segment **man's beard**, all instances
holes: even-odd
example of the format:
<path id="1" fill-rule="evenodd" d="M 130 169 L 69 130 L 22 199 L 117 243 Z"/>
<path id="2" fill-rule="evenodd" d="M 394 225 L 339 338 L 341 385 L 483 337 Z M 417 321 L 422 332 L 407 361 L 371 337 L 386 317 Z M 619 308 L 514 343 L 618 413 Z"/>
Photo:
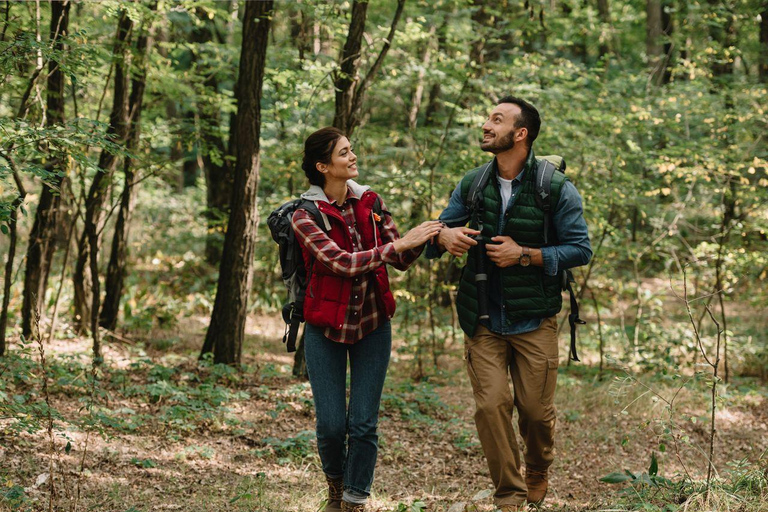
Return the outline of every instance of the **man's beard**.
<path id="1" fill-rule="evenodd" d="M 514 130 L 505 136 L 500 138 L 497 140 L 492 140 L 488 142 L 481 142 L 481 148 L 483 151 L 490 152 L 494 154 L 498 154 L 504 152 L 513 148 L 515 144 L 514 137 Z"/>

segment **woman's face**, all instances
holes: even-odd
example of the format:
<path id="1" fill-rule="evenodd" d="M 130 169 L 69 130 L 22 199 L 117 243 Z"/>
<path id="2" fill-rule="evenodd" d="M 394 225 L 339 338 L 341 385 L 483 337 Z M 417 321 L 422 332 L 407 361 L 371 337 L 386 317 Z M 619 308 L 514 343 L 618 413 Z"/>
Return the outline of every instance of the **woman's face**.
<path id="1" fill-rule="evenodd" d="M 317 164 L 318 169 L 325 174 L 327 180 L 346 180 L 358 177 L 357 158 L 352 149 L 349 141 L 346 137 L 342 137 L 337 141 L 332 153 L 330 163 L 326 164 L 320 163 Z"/>

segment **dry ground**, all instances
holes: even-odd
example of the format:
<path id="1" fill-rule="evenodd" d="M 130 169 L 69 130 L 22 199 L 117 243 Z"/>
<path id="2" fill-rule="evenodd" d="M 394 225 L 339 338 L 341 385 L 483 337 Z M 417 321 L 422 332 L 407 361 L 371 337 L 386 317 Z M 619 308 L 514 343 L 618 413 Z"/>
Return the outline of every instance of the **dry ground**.
<path id="1" fill-rule="evenodd" d="M 274 447 L 296 435 L 312 444 L 313 415 L 308 384 L 290 376 L 291 359 L 280 344 L 281 327 L 266 317 L 249 322 L 249 340 L 244 352 L 250 369 L 233 386 L 251 397 L 229 402 L 229 414 L 242 422 L 235 427 L 216 417 L 188 431 L 149 421 L 134 432 L 107 429 L 104 434 L 90 433 L 84 457 L 85 432 L 68 427 L 56 437 L 55 480 L 58 510 L 76 510 L 111 511 L 215 511 L 314 512 L 322 505 L 324 487 L 314 444 L 280 452 Z M 645 385 L 671 400 L 677 388 L 674 382 L 647 375 L 637 377 L 642 384 L 617 371 L 600 382 L 583 367 L 561 368 L 558 392 L 558 456 L 552 469 L 551 490 L 544 510 L 618 510 L 619 488 L 598 481 L 605 474 L 626 469 L 636 472 L 647 470 L 653 451 L 659 456 L 659 473 L 671 479 L 688 471 L 695 479 L 704 475 L 708 425 L 705 382 L 677 393 L 673 416 Z M 371 507 L 372 511 L 418 510 L 418 500 L 430 511 L 491 511 L 490 482 L 474 430 L 472 396 L 462 365 L 460 347 L 454 346 L 440 361 L 440 371 L 415 388 L 409 387 L 412 361 L 395 350 L 380 423 L 381 447 Z M 752 463 L 765 458 L 768 447 L 768 410 L 765 393 L 731 388 L 726 391 L 718 421 L 716 465 L 724 479 L 728 474 L 728 462 L 745 459 Z M 0 474 L 7 488 L 16 485 L 24 487 L 29 500 L 21 509 L 48 510 L 50 442 L 44 432 L 9 436 L 9 419 L 0 419 Z M 110 368 L 125 368 L 141 357 L 194 373 L 196 366 L 195 356 L 206 327 L 202 322 L 183 325 L 170 354 L 147 343 L 110 342 L 105 356 Z M 97 397 L 97 403 L 113 411 L 130 409 L 136 413 L 158 414 L 164 404 L 123 398 L 105 385 L 106 394 Z M 51 397 L 53 407 L 69 418 L 85 415 L 83 396 L 59 391 Z M 88 357 L 88 339 L 55 340 L 46 350 L 49 358 L 69 355 Z M 659 451 L 660 436 L 667 427 L 679 433 L 679 450 L 667 440 L 664 454 Z M 72 450 L 65 454 L 63 433 L 70 439 Z"/>

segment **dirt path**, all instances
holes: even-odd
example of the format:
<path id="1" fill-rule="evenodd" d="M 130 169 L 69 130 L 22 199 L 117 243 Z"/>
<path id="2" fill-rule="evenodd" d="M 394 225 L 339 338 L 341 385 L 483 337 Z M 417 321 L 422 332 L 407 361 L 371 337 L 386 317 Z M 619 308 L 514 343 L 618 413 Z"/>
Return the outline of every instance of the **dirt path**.
<path id="1" fill-rule="evenodd" d="M 199 378 L 192 349 L 199 344 L 199 333 L 187 335 L 171 354 L 113 344 L 107 356 L 112 368 L 106 375 L 96 411 L 117 422 L 102 435 L 90 435 L 83 473 L 79 471 L 85 433 L 61 422 L 56 442 L 58 453 L 55 481 L 60 510 L 73 510 L 80 478 L 79 510 L 130 512 L 160 510 L 236 510 L 284 512 L 314 512 L 323 501 L 324 487 L 314 444 L 312 399 L 308 384 L 290 376 L 290 360 L 273 336 L 258 332 L 246 348 L 250 373 L 226 377 L 230 393 L 241 393 L 221 398 L 228 410 L 203 407 L 187 418 L 182 406 L 168 407 L 175 400 L 193 400 L 202 383 L 188 386 L 188 395 L 163 394 L 162 386 Z M 561 369 L 558 393 L 558 455 L 551 472 L 551 489 L 544 510 L 595 510 L 619 500 L 617 487 L 599 482 L 599 478 L 613 471 L 647 471 L 653 451 L 658 455 L 660 474 L 673 479 L 686 471 L 700 477 L 706 468 L 699 448 L 705 446 L 708 426 L 704 388 L 679 392 L 673 425 L 661 401 L 655 401 L 643 387 L 614 377 L 599 383 L 575 370 Z M 411 364 L 395 353 L 385 392 L 380 426 L 381 446 L 371 507 L 372 511 L 417 511 L 421 501 L 429 511 L 491 511 L 490 481 L 474 428 L 474 406 L 459 350 L 442 358 L 440 373 L 416 385 L 409 378 Z M 48 472 L 50 442 L 44 432 L 10 434 L 10 420 L 2 420 L 0 427 L 0 475 L 4 489 L 24 488 L 21 510 L 46 510 L 49 486 L 44 477 Z M 768 416 L 765 393 L 729 391 L 721 414 L 715 463 L 725 477 L 726 462 L 744 459 L 756 462 L 768 448 Z M 73 387 L 59 386 L 51 404 L 66 418 L 84 417 L 83 404 L 88 395 Z M 63 359 L 87 354 L 87 340 L 68 340 L 49 347 L 49 357 Z M 661 438 L 666 427 L 689 437 L 676 455 L 673 444 Z M 652 384 L 670 396 L 675 387 L 656 380 Z M 130 365 L 144 359 L 145 373 L 132 373 Z M 204 389 L 213 396 L 224 389 Z M 63 448 L 69 440 L 72 448 L 67 454 Z M 11 510 L 8 499 L 0 507 Z M 154 380 L 147 388 L 144 378 Z M 162 372 L 171 375 L 164 382 Z"/>

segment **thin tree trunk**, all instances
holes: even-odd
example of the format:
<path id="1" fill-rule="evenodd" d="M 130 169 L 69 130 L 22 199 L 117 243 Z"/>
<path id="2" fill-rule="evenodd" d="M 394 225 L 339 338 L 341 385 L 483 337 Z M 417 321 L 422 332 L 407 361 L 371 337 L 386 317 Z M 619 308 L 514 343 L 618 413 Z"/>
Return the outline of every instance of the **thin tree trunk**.
<path id="1" fill-rule="evenodd" d="M 672 75 L 673 46 L 672 39 L 674 28 L 674 20 L 671 12 L 673 8 L 671 0 L 663 0 L 661 13 L 662 29 L 664 40 L 663 42 L 662 73 L 661 79 L 663 84 L 667 84 L 671 81 Z"/>
<path id="2" fill-rule="evenodd" d="M 179 115 L 179 109 L 176 101 L 172 99 L 167 99 L 165 103 L 165 115 L 173 129 L 171 134 L 170 151 L 170 159 L 172 164 L 181 164 L 181 160 L 183 156 L 183 138 L 178 129 Z M 168 58 L 168 51 L 164 43 L 168 43 L 168 32 L 172 26 L 172 21 L 168 20 L 168 26 L 160 28 L 156 36 L 157 42 L 157 53 L 164 58 Z M 183 167 L 179 165 L 178 169 L 179 171 L 176 189 L 178 193 L 182 192 L 185 186 L 184 179 Z"/>
<path id="3" fill-rule="evenodd" d="M 602 23 L 601 38 L 599 45 L 599 55 L 601 58 L 606 56 L 610 51 L 610 39 L 611 21 L 609 0 L 597 0 L 598 12 L 601 23 Z M 608 30 L 608 34 L 603 32 Z"/>
<path id="4" fill-rule="evenodd" d="M 208 94 L 214 98 L 198 105 L 197 112 L 200 118 L 201 134 L 205 148 L 201 153 L 206 183 L 206 207 L 207 232 L 205 254 L 207 263 L 214 265 L 219 263 L 221 256 L 224 231 L 229 213 L 229 207 L 232 191 L 232 174 L 230 152 L 234 148 L 228 148 L 217 130 L 221 124 L 219 103 L 215 98 L 220 93 L 215 69 L 203 69 L 205 78 L 204 85 Z M 210 21 L 201 11 L 200 16 L 204 24 L 193 32 L 193 42 L 202 45 L 213 41 L 213 28 Z M 219 156 L 216 160 L 210 156 L 214 152 Z M 194 60 L 198 60 L 195 54 Z"/>
<path id="5" fill-rule="evenodd" d="M 342 54 L 339 72 L 335 73 L 334 82 L 336 92 L 335 113 L 333 126 L 350 136 L 361 121 L 362 106 L 365 95 L 388 52 L 394 38 L 399 20 L 402 14 L 406 0 L 398 0 L 396 11 L 386 40 L 378 56 L 365 77 L 361 79 L 358 75 L 361 52 L 361 43 L 364 30 L 368 1 L 354 0 L 352 8 L 352 15 L 349 31 Z"/>
<path id="6" fill-rule="evenodd" d="M 768 82 L 768 3 L 765 3 L 761 15 L 761 19 L 759 35 L 760 46 L 759 57 L 759 77 L 762 82 Z"/>
<path id="7" fill-rule="evenodd" d="M 411 97 L 411 106 L 408 115 L 407 123 L 411 131 L 416 128 L 418 116 L 421 106 L 424 89 L 424 79 L 426 71 L 430 64 L 432 52 L 432 39 L 436 30 L 434 24 L 430 29 L 428 37 L 425 43 L 421 64 L 417 75 L 416 82 L 413 93 Z"/>
<path id="8" fill-rule="evenodd" d="M 663 48 L 661 39 L 662 37 L 662 15 L 661 0 L 646 0 L 646 52 L 650 76 L 650 82 L 654 85 L 661 85 L 663 78 L 663 67 L 662 58 Z"/>
<path id="9" fill-rule="evenodd" d="M 105 280 L 105 296 L 100 315 L 100 325 L 111 331 L 115 330 L 122 294 L 127 260 L 129 228 L 137 190 L 134 159 L 127 155 L 124 159 L 124 188 L 121 195 L 120 206 L 113 236 L 110 259 Z M 143 99 L 147 78 L 146 57 L 152 46 L 151 35 L 147 27 L 139 36 L 136 47 L 137 62 L 135 63 L 138 71 L 132 79 L 129 101 L 129 131 L 126 147 L 128 153 L 136 153 L 140 142 Z"/>
<path id="10" fill-rule="evenodd" d="M 441 82 L 438 80 L 433 83 L 429 93 L 429 101 L 425 113 L 424 127 L 434 125 L 436 115 L 440 108 L 440 102 Z M 437 51 L 439 55 L 445 53 L 447 37 L 448 15 L 446 15 L 437 32 Z"/>
<path id="11" fill-rule="evenodd" d="M 249 296 L 252 279 L 252 263 L 259 219 L 256 205 L 258 192 L 260 161 L 260 107 L 268 41 L 274 1 L 270 1 L 247 2 L 245 6 L 243 34 L 238 78 L 235 95 L 238 103 L 236 162 L 230 215 L 222 255 L 216 297 L 209 326 L 201 355 L 213 351 L 215 363 L 240 364 Z"/>
<path id="12" fill-rule="evenodd" d="M 352 102 L 355 90 L 355 85 L 359 80 L 358 72 L 361 55 L 362 40 L 367 16 L 368 1 L 362 1 L 354 0 L 352 5 L 351 18 L 348 33 L 341 56 L 340 68 L 334 78 L 335 92 L 335 113 L 333 126 L 350 135 L 351 116 Z"/>
<path id="13" fill-rule="evenodd" d="M 43 186 L 28 244 L 25 273 L 22 312 L 22 332 L 26 338 L 38 336 L 36 319 L 40 318 L 55 245 L 55 237 L 60 215 L 60 196 L 56 190 L 61 188 L 66 176 L 67 160 L 60 155 L 55 155 L 47 169 L 59 174 Z M 46 124 L 50 127 L 63 124 L 65 119 L 65 76 L 57 61 L 52 59 L 49 64 L 46 105 Z M 56 51 L 64 53 L 66 49 L 62 40 L 68 32 L 70 2 L 66 1 L 51 1 L 50 39 Z"/>
<path id="14" fill-rule="evenodd" d="M 100 288 L 98 266 L 99 240 L 99 226 L 107 190 L 117 163 L 118 156 L 102 149 L 98 164 L 99 171 L 94 177 L 88 192 L 85 204 L 84 230 L 78 246 L 78 255 L 74 275 L 76 323 L 82 331 L 88 323 L 93 337 L 94 360 L 99 361 L 101 357 L 98 325 L 100 298 Z M 133 22 L 125 11 L 121 11 L 113 53 L 115 61 L 115 82 L 113 103 L 107 135 L 115 144 L 122 145 L 125 141 L 127 130 L 129 72 L 125 57 Z M 86 292 L 85 283 L 86 268 L 90 269 L 91 286 L 90 301 Z"/>
<path id="15" fill-rule="evenodd" d="M 23 185 L 19 170 L 13 158 L 9 155 L 2 155 L 2 157 L 7 160 L 12 170 L 14 180 L 18 190 L 18 196 L 12 203 L 9 223 L 9 242 L 8 255 L 5 270 L 2 309 L 0 313 L 0 357 L 4 356 L 6 348 L 6 334 L 8 310 L 10 299 L 11 288 L 13 277 L 13 266 L 15 257 L 17 241 L 17 229 L 18 209 L 24 202 L 26 195 L 26 191 Z"/>

